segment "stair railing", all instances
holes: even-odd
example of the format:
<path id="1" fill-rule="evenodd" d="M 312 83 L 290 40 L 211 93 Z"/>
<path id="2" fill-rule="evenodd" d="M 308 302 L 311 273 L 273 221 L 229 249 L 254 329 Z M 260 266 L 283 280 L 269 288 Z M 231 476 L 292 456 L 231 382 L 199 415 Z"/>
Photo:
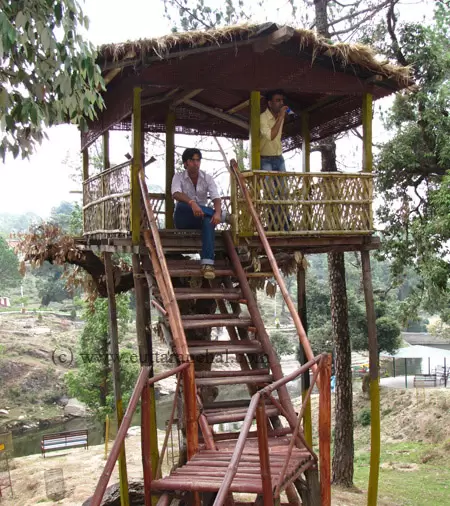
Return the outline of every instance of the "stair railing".
<path id="1" fill-rule="evenodd" d="M 293 319 L 299 338 L 301 346 L 303 347 L 307 360 L 313 360 L 314 356 L 311 346 L 293 301 L 290 296 L 283 278 L 280 273 L 279 268 L 271 247 L 265 233 L 265 231 L 254 205 L 244 179 L 236 162 L 233 158 L 230 162 L 230 169 L 232 177 L 234 176 L 247 204 L 248 208 L 261 242 L 265 251 L 275 278 L 280 288 L 281 293 Z M 318 366 L 314 365 L 313 370 L 315 371 Z"/>
<path id="2" fill-rule="evenodd" d="M 292 373 L 260 390 L 252 396 L 234 451 L 213 506 L 222 506 L 228 497 L 233 480 L 236 475 L 253 420 L 256 414 L 258 438 L 258 448 L 260 457 L 261 475 L 263 490 L 263 506 L 273 505 L 273 501 L 278 498 L 281 491 L 289 483 L 295 480 L 305 469 L 301 468 L 292 476 L 287 476 L 287 469 L 296 439 L 301 436 L 301 421 L 314 385 L 317 383 L 319 388 L 319 441 L 320 483 L 323 506 L 329 506 L 331 502 L 330 482 L 331 470 L 330 446 L 331 440 L 331 407 L 330 382 L 331 362 L 328 354 L 322 354 L 314 358 Z M 274 492 L 272 486 L 270 468 L 264 396 L 273 401 L 272 392 L 294 380 L 314 366 L 316 367 L 309 389 L 302 403 L 295 427 L 291 427 L 293 430 L 288 450 L 277 485 Z M 305 445 L 314 460 L 318 460 L 314 451 Z M 316 382 L 319 374 L 323 375 L 321 385 Z"/>
<path id="3" fill-rule="evenodd" d="M 99 479 L 93 496 L 91 502 L 91 506 L 100 506 L 103 500 L 103 497 L 119 455 L 120 451 L 125 439 L 138 403 L 143 391 L 146 387 L 173 375 L 183 372 L 188 369 L 190 363 L 183 363 L 177 367 L 168 371 L 149 378 L 151 367 L 147 366 L 142 367 L 137 380 L 121 424 L 119 428 L 109 456 L 107 460 L 103 471 Z"/>

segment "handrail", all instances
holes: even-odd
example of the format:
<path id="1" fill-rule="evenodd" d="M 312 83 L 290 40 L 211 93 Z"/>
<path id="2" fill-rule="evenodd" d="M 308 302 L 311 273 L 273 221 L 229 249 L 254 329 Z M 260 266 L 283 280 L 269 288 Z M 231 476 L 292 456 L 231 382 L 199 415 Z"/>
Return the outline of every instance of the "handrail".
<path id="1" fill-rule="evenodd" d="M 293 319 L 299 337 L 300 343 L 304 349 L 305 355 L 308 360 L 312 360 L 314 357 L 311 346 L 298 313 L 290 296 L 283 278 L 280 273 L 274 254 L 265 234 L 264 228 L 257 213 L 246 185 L 236 161 L 233 158 L 230 162 L 230 167 L 232 175 L 236 178 L 237 182 L 246 201 L 252 218 L 276 280 L 280 288 L 280 290 Z M 316 371 L 316 365 L 312 369 Z"/>
<path id="2" fill-rule="evenodd" d="M 239 464 L 254 417 L 261 398 L 265 396 L 270 396 L 272 392 L 292 381 L 315 365 L 320 364 L 327 359 L 328 354 L 322 354 L 309 361 L 294 372 L 256 392 L 252 397 L 244 420 L 240 430 L 240 434 L 238 439 L 231 459 L 215 500 L 212 506 L 223 506 L 228 495 L 230 487 L 237 472 Z M 297 419 L 297 424 L 292 435 L 291 442 L 295 440 L 299 432 L 303 411 L 301 411 Z M 310 394 L 319 374 L 319 369 L 317 367 L 308 393 Z M 302 407 L 308 400 L 310 396 L 306 396 L 302 403 Z M 291 448 L 288 457 L 292 452 Z M 280 474 L 280 483 L 282 476 Z M 313 458 L 316 456 L 312 453 Z M 279 486 L 277 488 L 279 492 Z"/>
<path id="3" fill-rule="evenodd" d="M 163 379 L 178 373 L 189 367 L 189 363 L 185 363 L 171 370 L 154 376 L 149 378 L 151 367 L 147 366 L 142 367 L 137 380 L 132 394 L 123 419 L 118 431 L 113 445 L 103 471 L 99 479 L 93 496 L 91 502 L 91 506 L 100 506 L 107 486 L 114 468 L 131 422 L 143 389 L 146 383 L 149 385 L 153 384 Z"/>

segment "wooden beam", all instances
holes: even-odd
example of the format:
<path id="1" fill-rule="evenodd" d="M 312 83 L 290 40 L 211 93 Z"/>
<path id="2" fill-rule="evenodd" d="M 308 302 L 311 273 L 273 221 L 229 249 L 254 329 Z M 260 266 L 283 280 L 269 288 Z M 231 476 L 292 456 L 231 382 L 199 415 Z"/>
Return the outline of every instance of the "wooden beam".
<path id="1" fill-rule="evenodd" d="M 117 65 L 116 66 L 116 67 L 108 72 L 103 79 L 106 87 L 120 72 L 125 65 L 123 63 L 121 67 Z M 125 60 L 129 59 L 133 59 L 136 55 L 137 54 L 133 51 L 128 51 L 125 55 L 121 63 Z"/>
<path id="2" fill-rule="evenodd" d="M 130 179 L 131 183 L 130 208 L 130 217 L 132 240 L 132 245 L 138 245 L 140 241 L 140 198 L 139 173 L 142 161 L 141 158 L 142 140 L 141 123 L 141 88 L 133 88 L 133 103 L 132 126 L 132 135 L 133 157 L 131 168 L 131 175 Z"/>
<path id="3" fill-rule="evenodd" d="M 170 100 L 174 95 L 180 91 L 180 88 L 177 87 L 161 95 L 150 97 L 141 101 L 141 107 L 164 102 Z"/>
<path id="4" fill-rule="evenodd" d="M 89 177 L 89 153 L 88 148 L 84 148 L 82 152 L 83 173 L 83 181 L 85 181 L 90 178 Z"/>
<path id="5" fill-rule="evenodd" d="M 327 355 L 320 361 L 319 407 L 319 466 L 320 478 L 321 506 L 331 506 L 331 386 L 330 382 L 331 376 L 331 355 Z"/>
<path id="6" fill-rule="evenodd" d="M 301 117 L 302 123 L 302 136 L 303 140 L 302 147 L 302 166 L 303 172 L 310 172 L 310 157 L 311 151 L 310 140 L 309 117 L 309 113 L 303 113 Z"/>
<path id="7" fill-rule="evenodd" d="M 260 117 L 261 111 L 260 104 L 261 96 L 259 91 L 251 91 L 250 100 L 250 129 L 249 133 L 250 141 L 250 149 L 251 171 L 258 170 L 261 168 L 260 151 Z"/>
<path id="8" fill-rule="evenodd" d="M 105 271 L 108 299 L 108 322 L 110 343 L 111 363 L 113 378 L 114 394 L 118 426 L 120 429 L 123 419 L 123 407 L 121 391 L 120 376 L 119 343 L 117 317 L 117 311 L 115 295 L 115 287 L 113 271 L 112 257 L 112 253 L 104 253 L 104 259 Z M 129 496 L 125 447 L 125 443 L 122 444 L 119 456 L 119 473 L 121 506 L 129 506 L 130 503 Z"/>
<path id="9" fill-rule="evenodd" d="M 252 47 L 255 52 L 260 53 L 264 52 L 270 48 L 271 46 L 280 44 L 292 38 L 295 32 L 293 28 L 286 26 L 284 26 L 263 39 L 259 39 L 255 41 Z"/>
<path id="10" fill-rule="evenodd" d="M 366 172 L 372 172 L 373 168 L 372 143 L 372 119 L 373 111 L 372 98 L 372 94 L 366 93 L 363 97 L 362 112 L 363 134 L 363 170 Z"/>
<path id="11" fill-rule="evenodd" d="M 250 102 L 250 100 L 244 100 L 246 101 L 242 102 L 231 108 L 226 111 L 225 112 L 229 114 L 233 114 L 249 106 Z"/>
<path id="12" fill-rule="evenodd" d="M 186 100 L 190 99 L 194 97 L 203 91 L 203 89 L 195 89 L 187 92 L 183 91 L 176 99 L 172 101 L 171 106 L 170 106 L 172 109 L 175 108 Z"/>
<path id="13" fill-rule="evenodd" d="M 228 122 L 236 125 L 248 131 L 249 127 L 248 123 L 240 119 L 236 118 L 231 115 L 215 109 L 190 99 L 184 99 L 183 102 L 188 105 L 201 111 L 224 120 Z"/>
<path id="14" fill-rule="evenodd" d="M 174 229 L 174 223 L 173 216 L 174 210 L 174 201 L 171 192 L 171 186 L 175 171 L 175 132 L 176 118 L 174 110 L 169 112 L 166 118 L 166 184 L 165 207 L 165 229 Z"/>

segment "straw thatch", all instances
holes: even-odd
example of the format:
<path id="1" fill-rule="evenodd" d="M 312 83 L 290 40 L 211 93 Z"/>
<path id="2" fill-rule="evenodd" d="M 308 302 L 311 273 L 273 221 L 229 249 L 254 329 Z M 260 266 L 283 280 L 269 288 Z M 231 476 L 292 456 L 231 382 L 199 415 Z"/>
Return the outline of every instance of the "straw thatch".
<path id="1" fill-rule="evenodd" d="M 155 56 L 163 60 L 169 55 L 195 48 L 221 46 L 226 44 L 255 39 L 281 28 L 274 24 L 268 23 L 263 25 L 242 25 L 204 31 L 195 31 L 180 33 L 174 33 L 159 38 L 143 39 L 123 43 L 102 45 L 99 49 L 99 63 L 104 65 L 129 59 L 145 61 L 148 56 Z M 373 73 L 382 75 L 395 81 L 402 86 L 410 82 L 411 71 L 409 67 L 402 67 L 380 59 L 372 48 L 363 44 L 333 43 L 313 31 L 305 29 L 292 29 L 292 40 L 299 43 L 299 50 L 311 53 L 313 62 L 318 56 L 328 57 L 342 67 L 349 65 L 356 65 Z"/>

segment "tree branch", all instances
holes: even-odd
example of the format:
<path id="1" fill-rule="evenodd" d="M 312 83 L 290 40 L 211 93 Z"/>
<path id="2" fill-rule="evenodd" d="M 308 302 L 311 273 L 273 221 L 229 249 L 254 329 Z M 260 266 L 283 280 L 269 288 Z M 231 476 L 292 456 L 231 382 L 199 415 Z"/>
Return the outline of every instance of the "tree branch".
<path id="1" fill-rule="evenodd" d="M 397 37 L 395 32 L 396 24 L 397 19 L 395 15 L 394 9 L 399 0 L 391 0 L 391 4 L 388 10 L 387 15 L 387 26 L 388 32 L 392 41 L 392 48 L 397 60 L 400 64 L 404 66 L 408 66 L 408 63 L 405 57 L 400 48 Z"/>
<path id="2" fill-rule="evenodd" d="M 210 25 L 206 23 L 193 13 L 194 12 L 183 5 L 177 0 L 170 0 L 174 3 L 184 12 L 182 13 L 186 13 L 191 17 L 203 25 L 206 29 L 210 29 L 214 28 L 214 25 Z"/>

